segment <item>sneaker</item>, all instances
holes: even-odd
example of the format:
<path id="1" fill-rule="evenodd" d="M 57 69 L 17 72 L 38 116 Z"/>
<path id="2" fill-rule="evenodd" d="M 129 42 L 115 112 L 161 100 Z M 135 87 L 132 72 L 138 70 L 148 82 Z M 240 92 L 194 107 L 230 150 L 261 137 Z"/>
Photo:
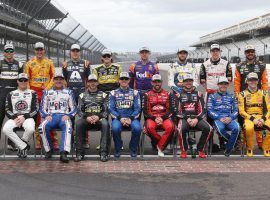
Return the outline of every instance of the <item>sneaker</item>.
<path id="1" fill-rule="evenodd" d="M 52 158 L 53 152 L 51 149 L 50 151 L 46 152 L 45 155 L 45 159 L 49 159 Z"/>
<path id="2" fill-rule="evenodd" d="M 104 153 L 102 153 L 100 157 L 100 161 L 103 162 L 107 162 L 108 160 L 108 155 Z"/>
<path id="3" fill-rule="evenodd" d="M 120 158 L 121 154 L 120 152 L 115 152 L 114 155 L 115 158 Z"/>
<path id="4" fill-rule="evenodd" d="M 186 151 L 181 151 L 180 158 L 184 158 L 182 159 L 187 158 L 187 154 Z"/>
<path id="5" fill-rule="evenodd" d="M 17 154 L 18 158 L 21 158 L 22 156 L 22 151 L 19 149 L 18 148 Z"/>
<path id="6" fill-rule="evenodd" d="M 131 150 L 130 155 L 132 158 L 136 158 L 137 156 L 137 152 L 132 151 Z"/>
<path id="7" fill-rule="evenodd" d="M 97 152 L 98 151 L 100 150 L 100 146 L 99 144 L 96 148 Z"/>
<path id="8" fill-rule="evenodd" d="M 206 158 L 207 157 L 205 153 L 203 151 L 199 151 L 199 157 L 202 158 Z"/>
<path id="9" fill-rule="evenodd" d="M 249 157 L 253 157 L 253 150 L 249 149 L 248 149 L 246 154 L 248 158 Z"/>
<path id="10" fill-rule="evenodd" d="M 18 151 L 18 148 L 12 145 L 7 145 L 7 149 L 11 151 Z"/>
<path id="11" fill-rule="evenodd" d="M 68 153 L 69 152 L 63 151 L 65 152 L 60 152 L 60 161 L 64 163 L 68 163 L 69 162 L 69 158 L 67 157 Z"/>
<path id="12" fill-rule="evenodd" d="M 89 144 L 85 144 L 83 145 L 84 149 L 89 149 L 90 147 L 90 145 Z"/>
<path id="13" fill-rule="evenodd" d="M 164 153 L 157 145 L 156 147 L 158 151 L 158 156 L 161 157 L 165 157 Z"/>
<path id="14" fill-rule="evenodd" d="M 270 150 L 264 150 L 264 156 L 266 157 L 270 157 Z"/>
<path id="15" fill-rule="evenodd" d="M 84 159 L 84 155 L 79 154 L 76 154 L 75 158 L 74 156 L 74 162 L 79 162 L 83 160 Z"/>

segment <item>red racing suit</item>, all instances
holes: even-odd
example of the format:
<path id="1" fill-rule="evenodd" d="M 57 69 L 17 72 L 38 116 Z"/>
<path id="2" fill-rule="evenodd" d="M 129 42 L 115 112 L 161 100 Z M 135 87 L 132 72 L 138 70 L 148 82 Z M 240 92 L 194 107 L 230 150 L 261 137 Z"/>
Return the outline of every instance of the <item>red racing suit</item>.
<path id="1" fill-rule="evenodd" d="M 151 90 L 146 93 L 145 92 L 144 98 L 143 109 L 144 115 L 146 119 L 145 126 L 147 133 L 149 136 L 155 143 L 160 150 L 164 150 L 166 147 L 174 131 L 175 127 L 173 121 L 170 119 L 172 115 L 173 101 L 174 103 L 172 95 L 167 91 L 162 89 L 160 92 L 157 92 L 152 89 Z M 160 117 L 164 120 L 163 121 L 161 125 L 157 125 L 155 121 L 156 117 Z M 160 128 L 164 130 L 164 132 L 161 137 L 157 132 L 157 128 Z"/>

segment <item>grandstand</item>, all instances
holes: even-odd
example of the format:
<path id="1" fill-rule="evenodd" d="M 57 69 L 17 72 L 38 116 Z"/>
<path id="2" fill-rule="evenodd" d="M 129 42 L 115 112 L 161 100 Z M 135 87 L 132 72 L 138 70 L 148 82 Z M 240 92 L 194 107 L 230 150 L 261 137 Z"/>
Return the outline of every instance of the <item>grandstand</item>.
<path id="1" fill-rule="evenodd" d="M 269 34 L 270 28 L 270 13 L 263 15 L 258 17 L 232 26 L 206 35 L 201 37 L 199 41 L 192 44 L 191 46 L 196 48 L 193 50 L 189 51 L 189 56 L 192 61 L 196 63 L 201 62 L 209 58 L 210 54 L 210 45 L 214 43 L 220 44 L 221 48 L 221 56 L 228 60 L 232 63 L 236 63 L 244 59 L 244 48 L 247 44 L 251 44 L 255 46 L 257 54 L 260 60 L 270 64 L 270 48 L 268 48 L 270 43 L 270 38 Z M 173 62 L 177 60 L 176 54 L 165 55 L 157 58 L 159 62 Z"/>
<path id="2" fill-rule="evenodd" d="M 70 55 L 68 50 L 73 43 L 77 43 L 81 46 L 82 50 L 81 52 L 82 58 L 90 60 L 92 64 L 96 64 L 100 62 L 100 52 L 106 48 L 100 41 L 78 22 L 63 8 L 54 0 L 0 0 L 0 47 L 2 50 L 5 43 L 14 43 L 16 50 L 16 58 L 21 61 L 25 61 L 33 56 L 33 46 L 37 41 L 41 41 L 45 43 L 48 57 L 52 59 L 57 66 Z"/>

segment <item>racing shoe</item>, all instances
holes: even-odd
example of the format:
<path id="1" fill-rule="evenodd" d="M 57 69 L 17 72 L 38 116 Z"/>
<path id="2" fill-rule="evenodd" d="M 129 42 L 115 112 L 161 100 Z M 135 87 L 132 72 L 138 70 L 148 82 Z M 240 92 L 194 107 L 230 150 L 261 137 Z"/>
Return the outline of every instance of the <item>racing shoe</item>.
<path id="1" fill-rule="evenodd" d="M 132 158 L 136 158 L 137 156 L 137 152 L 135 151 L 130 151 L 130 155 Z"/>
<path id="2" fill-rule="evenodd" d="M 22 156 L 22 150 L 18 149 L 17 154 L 18 158 L 21 158 Z"/>
<path id="3" fill-rule="evenodd" d="M 69 152 L 64 151 L 62 152 L 60 152 L 60 161 L 64 163 L 68 163 L 69 162 L 69 158 L 67 157 L 68 153 Z"/>
<path id="4" fill-rule="evenodd" d="M 26 158 L 29 150 L 30 150 L 30 146 L 27 142 L 23 141 L 25 142 L 27 146 L 22 150 L 21 151 L 21 156 L 22 158 Z"/>
<path id="5" fill-rule="evenodd" d="M 205 153 L 203 151 L 199 151 L 199 157 L 202 158 L 206 158 L 207 157 Z"/>
<path id="6" fill-rule="evenodd" d="M 76 156 L 74 158 L 74 162 L 79 162 L 83 160 L 84 158 L 84 154 L 80 153 L 76 153 Z"/>
<path id="7" fill-rule="evenodd" d="M 51 149 L 50 151 L 46 152 L 45 155 L 45 159 L 49 159 L 52 158 L 53 152 Z"/>
<path id="8" fill-rule="evenodd" d="M 100 161 L 103 162 L 107 162 L 108 160 L 108 155 L 105 153 L 101 153 L 100 157 Z"/>
<path id="9" fill-rule="evenodd" d="M 270 150 L 264 150 L 264 157 L 270 157 Z"/>
<path id="10" fill-rule="evenodd" d="M 227 158 L 228 157 L 231 155 L 231 151 L 226 149 L 224 152 L 224 154 Z"/>
<path id="11" fill-rule="evenodd" d="M 116 158 L 120 158 L 121 154 L 119 150 L 119 153 L 118 151 L 114 153 L 114 157 Z"/>
<path id="12" fill-rule="evenodd" d="M 181 151 L 180 158 L 184 158 L 182 159 L 187 158 L 187 154 L 186 151 Z"/>
<path id="13" fill-rule="evenodd" d="M 248 149 L 246 154 L 248 158 L 249 157 L 253 157 L 253 150 L 252 149 Z"/>
<path id="14" fill-rule="evenodd" d="M 158 151 L 158 156 L 161 157 L 165 157 L 164 153 L 158 146 L 158 144 L 156 147 Z"/>

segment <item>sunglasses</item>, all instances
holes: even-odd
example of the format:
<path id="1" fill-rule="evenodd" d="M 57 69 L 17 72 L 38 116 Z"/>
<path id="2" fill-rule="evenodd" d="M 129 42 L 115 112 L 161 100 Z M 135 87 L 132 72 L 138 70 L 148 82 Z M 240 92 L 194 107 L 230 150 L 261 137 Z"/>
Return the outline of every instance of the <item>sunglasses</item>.
<path id="1" fill-rule="evenodd" d="M 129 78 L 125 77 L 121 78 L 119 79 L 121 80 L 129 80 Z"/>
<path id="2" fill-rule="evenodd" d="M 163 81 L 159 80 L 155 80 L 151 82 L 155 83 L 161 83 Z"/>
<path id="3" fill-rule="evenodd" d="M 64 80 L 64 78 L 60 77 L 55 77 L 54 80 L 61 81 L 59 80 Z"/>
<path id="4" fill-rule="evenodd" d="M 79 52 L 81 51 L 77 49 L 73 49 L 73 50 L 70 51 L 72 52 Z"/>
<path id="5" fill-rule="evenodd" d="M 28 82 L 28 79 L 18 79 L 19 82 Z"/>
<path id="6" fill-rule="evenodd" d="M 3 52 L 7 53 L 13 53 L 15 51 L 12 49 L 8 49 Z"/>
<path id="7" fill-rule="evenodd" d="M 255 51 L 253 50 L 249 50 L 244 53 L 250 54 L 248 53 L 255 53 Z"/>
<path id="8" fill-rule="evenodd" d="M 89 80 L 87 81 L 89 82 L 99 82 L 97 80 L 93 79 Z"/>
<path id="9" fill-rule="evenodd" d="M 104 58 L 111 58 L 111 55 L 107 54 L 102 56 Z"/>
<path id="10" fill-rule="evenodd" d="M 217 84 L 221 85 L 228 85 L 230 83 L 224 82 L 222 82 Z"/>

